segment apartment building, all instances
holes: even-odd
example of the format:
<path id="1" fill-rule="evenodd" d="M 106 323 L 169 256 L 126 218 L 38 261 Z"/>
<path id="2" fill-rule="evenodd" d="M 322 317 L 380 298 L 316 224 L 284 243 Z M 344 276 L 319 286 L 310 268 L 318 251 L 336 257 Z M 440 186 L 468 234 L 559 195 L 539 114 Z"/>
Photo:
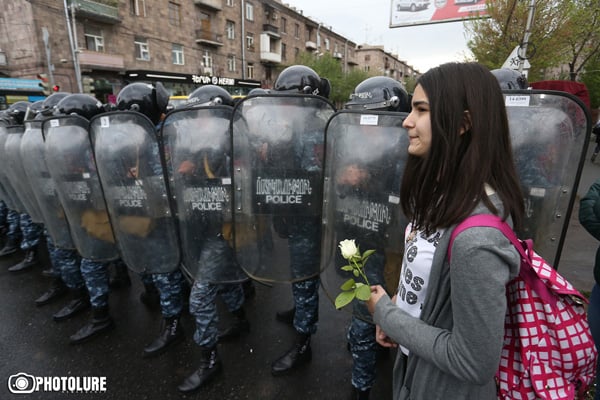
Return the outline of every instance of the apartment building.
<path id="1" fill-rule="evenodd" d="M 370 45 L 362 44 L 357 46 L 355 53 L 357 62 L 364 71 L 372 75 L 381 75 L 388 76 L 405 84 L 408 77 L 416 78 L 420 73 L 405 62 L 400 60 L 396 56 L 389 52 L 385 51 L 384 46 L 376 45 Z"/>
<path id="2" fill-rule="evenodd" d="M 235 94 L 243 94 L 254 87 L 271 87 L 280 71 L 286 66 L 292 64 L 299 53 L 307 51 L 318 55 L 329 53 L 341 63 L 344 71 L 354 68 L 365 68 L 364 60 L 358 54 L 373 46 L 360 46 L 335 32 L 332 27 L 307 16 L 293 5 L 273 0 L 3 0 L 0 28 L 0 76 L 16 78 L 34 78 L 40 73 L 48 74 L 52 85 L 58 85 L 63 92 L 93 92 L 101 101 L 114 101 L 115 95 L 127 83 L 137 81 L 161 81 L 173 95 L 184 95 L 200 85 L 210 83 L 222 85 Z M 376 71 L 393 71 L 393 77 L 406 75 L 406 65 L 379 47 L 386 57 L 373 57 L 366 65 Z"/>

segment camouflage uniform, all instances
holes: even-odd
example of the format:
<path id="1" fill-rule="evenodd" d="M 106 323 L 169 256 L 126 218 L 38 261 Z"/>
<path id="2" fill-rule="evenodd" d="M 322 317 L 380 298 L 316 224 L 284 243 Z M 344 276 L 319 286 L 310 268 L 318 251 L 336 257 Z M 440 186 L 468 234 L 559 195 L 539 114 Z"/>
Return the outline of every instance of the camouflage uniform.
<path id="1" fill-rule="evenodd" d="M 67 249 L 57 248 L 48 234 L 46 239 L 52 267 L 55 277 L 59 277 L 69 289 L 74 290 L 85 288 L 85 283 L 82 276 L 80 268 L 80 257 L 76 249 Z"/>
<path id="2" fill-rule="evenodd" d="M 91 306 L 96 309 L 108 307 L 109 289 L 109 274 L 108 267 L 111 262 L 102 262 L 96 261 L 86 258 L 82 258 L 80 267 L 82 275 L 89 293 Z"/>
<path id="3" fill-rule="evenodd" d="M 217 345 L 219 333 L 218 328 L 218 316 L 216 302 L 217 296 L 220 296 L 229 311 L 232 312 L 238 310 L 243 306 L 244 300 L 244 292 L 241 284 L 214 284 L 198 281 L 193 284 L 190 295 L 190 313 L 194 316 L 196 324 L 196 330 L 194 336 L 194 341 L 200 346 L 211 348 Z"/>
<path id="4" fill-rule="evenodd" d="M 42 236 L 43 230 L 43 225 L 38 223 L 34 223 L 29 215 L 25 213 L 21 213 L 19 217 L 19 224 L 22 234 L 22 239 L 20 244 L 20 248 L 25 251 L 35 248 L 39 243 Z"/>

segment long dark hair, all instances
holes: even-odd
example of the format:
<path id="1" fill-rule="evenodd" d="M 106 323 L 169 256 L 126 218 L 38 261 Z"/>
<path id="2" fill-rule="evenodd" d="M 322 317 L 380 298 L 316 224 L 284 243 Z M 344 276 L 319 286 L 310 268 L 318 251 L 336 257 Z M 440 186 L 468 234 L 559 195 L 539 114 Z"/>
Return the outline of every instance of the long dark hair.
<path id="1" fill-rule="evenodd" d="M 425 157 L 409 156 L 405 169 L 401 190 L 401 199 L 403 210 L 416 228 L 431 232 L 439 228 L 446 228 L 461 221 L 472 213 L 477 204 L 482 200 L 494 215 L 499 213 L 486 194 L 484 184 L 488 184 L 496 191 L 504 206 L 503 218 L 511 216 L 516 229 L 520 228 L 524 212 L 523 198 L 513 158 L 508 122 L 503 96 L 497 80 L 488 69 L 477 63 L 447 63 L 431 69 L 419 78 L 418 83 L 429 98 L 432 137 L 430 151 Z M 469 113 L 469 128 L 463 135 L 458 134 L 465 123 L 465 110 Z"/>

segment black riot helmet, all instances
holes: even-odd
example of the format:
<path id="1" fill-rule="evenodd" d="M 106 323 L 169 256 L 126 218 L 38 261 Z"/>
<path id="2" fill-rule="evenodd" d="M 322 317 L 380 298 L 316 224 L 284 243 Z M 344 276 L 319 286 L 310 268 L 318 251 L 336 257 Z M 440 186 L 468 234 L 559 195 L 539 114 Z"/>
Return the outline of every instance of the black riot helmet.
<path id="1" fill-rule="evenodd" d="M 39 114 L 40 114 L 43 107 L 44 100 L 39 100 L 30 104 L 27 110 L 24 120 L 26 121 L 30 121 L 36 119 Z"/>
<path id="2" fill-rule="evenodd" d="M 56 105 L 61 100 L 72 93 L 65 92 L 57 92 L 59 93 L 54 93 L 49 96 L 43 101 L 41 113 L 44 116 L 50 116 L 54 113 Z"/>
<path id="3" fill-rule="evenodd" d="M 384 76 L 377 76 L 368 78 L 357 85 L 353 92 L 350 96 L 350 100 L 345 105 L 347 109 L 392 111 L 401 112 L 410 112 L 410 98 L 404 86 L 398 81 L 390 77 Z"/>
<path id="4" fill-rule="evenodd" d="M 61 115 L 67 115 L 76 114 L 89 120 L 96 115 L 101 114 L 104 110 L 102 103 L 94 97 L 89 94 L 71 94 L 60 100 L 56 106 L 56 111 Z"/>
<path id="5" fill-rule="evenodd" d="M 491 73 L 495 76 L 498 81 L 500 85 L 501 89 L 505 90 L 528 89 L 529 85 L 526 76 L 518 71 L 513 69 L 505 68 L 491 70 Z"/>
<path id="6" fill-rule="evenodd" d="M 267 94 L 271 93 L 269 89 L 257 88 L 253 88 L 248 92 L 247 96 L 254 96 Z"/>
<path id="7" fill-rule="evenodd" d="M 303 65 L 294 65 L 284 69 L 279 75 L 274 85 L 274 91 L 279 92 L 300 93 L 318 95 L 328 99 L 330 92 L 330 82 L 326 78 L 322 78 L 312 69 Z"/>
<path id="8" fill-rule="evenodd" d="M 159 123 L 164 113 L 166 113 L 169 100 L 169 95 L 167 91 L 160 82 L 153 84 L 139 82 L 135 82 L 127 85 L 121 90 L 117 96 L 116 106 L 118 110 L 127 110 L 140 112 L 148 117 L 155 125 Z"/>
<path id="9" fill-rule="evenodd" d="M 27 111 L 31 103 L 27 101 L 19 101 L 14 103 L 8 108 L 8 112 L 9 116 L 13 119 L 13 123 L 17 125 L 23 125 Z"/>
<path id="10" fill-rule="evenodd" d="M 214 85 L 204 85 L 194 90 L 189 96 L 185 104 L 186 107 L 195 106 L 212 106 L 221 105 L 232 106 L 234 105 L 234 101 L 231 95 L 224 88 Z"/>

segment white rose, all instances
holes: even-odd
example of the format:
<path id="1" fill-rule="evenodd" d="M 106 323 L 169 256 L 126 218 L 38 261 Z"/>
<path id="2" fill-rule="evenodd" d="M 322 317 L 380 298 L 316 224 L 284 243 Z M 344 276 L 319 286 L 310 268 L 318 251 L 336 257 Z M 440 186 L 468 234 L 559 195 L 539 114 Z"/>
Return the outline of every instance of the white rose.
<path id="1" fill-rule="evenodd" d="M 344 258 L 348 260 L 352 257 L 358 254 L 358 249 L 355 243 L 355 240 L 351 240 L 347 239 L 340 242 L 339 245 L 340 250 L 343 257 Z"/>

